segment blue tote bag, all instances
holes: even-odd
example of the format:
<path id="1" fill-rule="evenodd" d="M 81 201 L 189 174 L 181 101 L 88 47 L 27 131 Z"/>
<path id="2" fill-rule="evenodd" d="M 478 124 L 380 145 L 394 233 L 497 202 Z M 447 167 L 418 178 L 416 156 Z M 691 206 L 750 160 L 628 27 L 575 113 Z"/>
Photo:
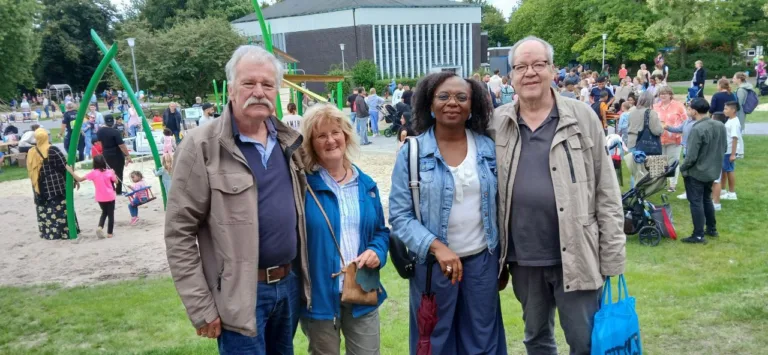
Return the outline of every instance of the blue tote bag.
<path id="1" fill-rule="evenodd" d="M 635 308 L 635 297 L 629 297 L 624 275 L 620 275 L 618 281 L 618 302 L 613 302 L 610 277 L 606 277 L 601 298 L 599 311 L 595 315 L 591 341 L 592 345 L 591 355 L 641 355 L 642 351 L 639 321 Z"/>

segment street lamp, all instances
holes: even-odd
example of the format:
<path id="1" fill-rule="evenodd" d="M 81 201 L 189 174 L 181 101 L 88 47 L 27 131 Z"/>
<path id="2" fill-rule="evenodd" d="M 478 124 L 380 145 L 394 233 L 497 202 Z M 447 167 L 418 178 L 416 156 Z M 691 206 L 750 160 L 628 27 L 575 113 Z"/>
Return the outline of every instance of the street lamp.
<path id="1" fill-rule="evenodd" d="M 605 60 L 606 44 L 607 34 L 605 33 L 602 34 L 603 44 L 602 62 L 602 66 L 601 70 L 603 70 L 605 67 Z"/>
<path id="2" fill-rule="evenodd" d="M 131 49 L 132 60 L 133 64 L 133 68 L 135 80 L 136 90 L 135 88 L 135 93 L 138 94 L 139 90 L 139 88 L 137 72 L 135 60 L 134 50 L 135 42 L 135 38 L 127 38 L 127 40 L 128 44 Z"/>
<path id="3" fill-rule="evenodd" d="M 342 70 L 345 71 L 345 65 L 344 54 L 345 44 L 343 43 L 341 43 L 340 46 L 342 57 Z"/>

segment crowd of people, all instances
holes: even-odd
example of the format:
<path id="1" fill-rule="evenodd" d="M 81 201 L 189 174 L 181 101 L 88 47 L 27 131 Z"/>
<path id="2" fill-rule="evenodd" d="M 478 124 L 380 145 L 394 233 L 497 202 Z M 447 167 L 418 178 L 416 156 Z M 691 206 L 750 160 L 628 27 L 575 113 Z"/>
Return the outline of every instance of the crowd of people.
<path id="1" fill-rule="evenodd" d="M 554 320 L 556 310 L 571 354 L 590 354 L 592 326 L 605 277 L 622 275 L 626 260 L 621 193 L 610 155 L 606 155 L 606 134 L 618 134 L 630 157 L 660 155 L 669 165 L 682 162 L 667 182 L 669 192 L 677 191 L 681 174 L 695 227 L 685 242 L 700 243 L 718 235 L 715 216 L 721 198 L 735 200 L 735 161 L 743 155 L 744 104 L 748 95 L 745 72 L 734 75 L 735 93 L 727 79 L 718 80 L 718 92 L 709 102 L 703 98 L 704 66 L 697 61 L 691 85 L 697 92 L 683 104 L 666 83 L 670 71 L 660 53 L 651 73 L 642 65 L 633 79 L 622 64 L 617 85 L 612 85 L 608 65 L 599 72 L 554 67 L 554 48 L 542 39 L 527 36 L 510 48 L 510 73 L 463 78 L 449 71 L 427 75 L 413 88 L 395 83 L 388 88 L 399 120 L 397 155 L 391 178 L 388 221 L 385 217 L 377 183 L 353 162 L 361 146 L 369 144 L 368 129 L 379 135 L 379 107 L 387 102 L 373 89 L 357 88 L 347 99 L 351 118 L 333 105 L 315 104 L 301 118 L 291 106 L 286 121 L 300 121 L 298 129 L 273 116 L 284 68 L 276 57 L 258 46 L 240 46 L 226 65 L 230 102 L 215 120 L 213 105 L 196 102 L 203 112 L 197 128 L 188 131 L 177 104 L 172 103 L 162 116 L 164 128 L 162 175 L 169 193 L 164 234 L 169 265 L 178 293 L 199 336 L 217 339 L 219 353 L 293 354 L 293 337 L 299 326 L 309 341 L 309 353 L 340 354 L 342 338 L 349 354 L 380 354 L 380 306 L 388 298 L 379 274 L 398 242 L 408 249 L 405 258 L 414 264 L 400 275 L 409 281 L 409 343 L 411 355 L 427 342 L 433 354 L 507 354 L 505 333 L 502 307 L 522 307 L 525 333 L 521 336 L 529 354 L 555 353 Z M 44 129 L 38 128 L 25 140 L 33 142 L 28 167 L 35 195 L 41 238 L 62 239 L 68 236 L 64 182 L 67 172 L 79 183 L 92 180 L 101 209 L 97 237 L 113 237 L 115 202 L 123 187 L 138 192 L 147 186 L 140 171 L 129 173 L 131 185 L 122 182 L 124 168 L 131 158 L 123 139 L 139 131 L 130 106 L 123 103 L 129 121 L 126 128 L 122 116 L 102 115 L 93 103 L 79 140 L 81 160 L 88 144 L 92 145 L 93 170 L 82 177 L 69 166 Z M 66 150 L 73 136 L 74 102 L 68 103 L 62 126 Z M 423 335 L 421 312 L 431 306 L 437 314 L 429 334 Z M 148 199 L 145 193 L 130 195 L 131 224 L 138 222 L 138 205 Z M 499 294 L 509 282 L 519 305 L 502 304 Z"/>

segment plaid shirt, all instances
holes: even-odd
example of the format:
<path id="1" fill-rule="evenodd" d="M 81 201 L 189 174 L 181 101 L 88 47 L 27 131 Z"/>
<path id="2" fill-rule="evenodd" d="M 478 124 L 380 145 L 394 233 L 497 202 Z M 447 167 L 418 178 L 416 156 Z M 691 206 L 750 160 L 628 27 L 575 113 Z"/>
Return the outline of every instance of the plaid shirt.
<path id="1" fill-rule="evenodd" d="M 41 170 L 41 174 L 43 179 L 39 184 L 40 190 L 44 197 L 47 199 L 65 194 L 66 160 L 63 154 L 58 148 L 51 146 L 48 153 L 48 157 L 43 163 Z M 35 147 L 35 152 L 30 154 L 37 154 L 37 150 Z"/>

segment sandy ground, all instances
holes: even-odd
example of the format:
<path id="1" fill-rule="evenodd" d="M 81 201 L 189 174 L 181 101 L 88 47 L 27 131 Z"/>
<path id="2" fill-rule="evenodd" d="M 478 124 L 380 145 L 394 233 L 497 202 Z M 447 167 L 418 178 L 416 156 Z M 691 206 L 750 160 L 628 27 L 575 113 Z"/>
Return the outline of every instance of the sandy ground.
<path id="1" fill-rule="evenodd" d="M 116 280 L 136 278 L 147 275 L 169 275 L 163 236 L 164 214 L 159 189 L 152 188 L 159 198 L 141 207 L 139 212 L 140 222 L 135 227 L 129 224 L 130 218 L 126 198 L 118 198 L 115 216 L 115 238 L 99 240 L 94 236 L 101 209 L 94 200 L 93 185 L 89 182 L 83 182 L 80 190 L 75 192 L 75 204 L 83 241 L 76 243 L 68 240 L 56 241 L 43 240 L 39 237 L 32 191 L 29 179 L 0 183 L 0 234 L 0 243 L 4 246 L 0 251 L 0 285 L 11 285 L 15 286 L 51 283 L 73 286 Z M 361 169 L 375 179 L 379 186 L 385 211 L 387 210 L 391 170 L 394 162 L 394 138 L 379 138 L 374 140 L 374 144 L 365 147 L 356 162 Z M 133 164 L 125 168 L 126 180 L 131 170 L 142 170 L 147 182 L 156 187 L 159 183 L 151 172 L 152 162 Z"/>

